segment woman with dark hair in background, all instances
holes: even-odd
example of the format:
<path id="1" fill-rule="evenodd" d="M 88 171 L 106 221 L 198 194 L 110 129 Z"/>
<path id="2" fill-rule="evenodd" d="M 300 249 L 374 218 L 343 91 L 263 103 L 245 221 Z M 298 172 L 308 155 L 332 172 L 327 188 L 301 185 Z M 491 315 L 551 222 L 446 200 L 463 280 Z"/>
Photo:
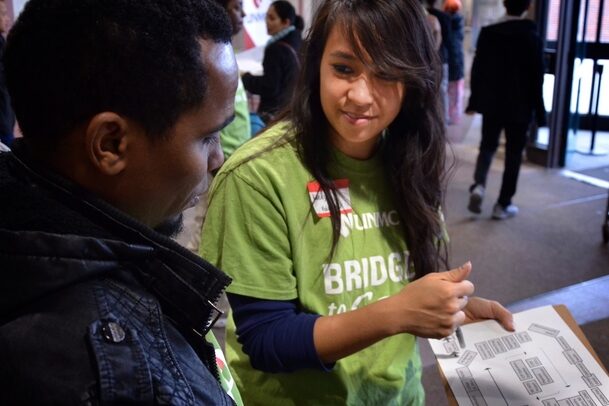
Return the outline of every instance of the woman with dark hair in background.
<path id="1" fill-rule="evenodd" d="M 504 327 L 512 329 L 511 314 L 497 302 L 471 296 L 475 288 L 467 278 L 472 269 L 469 263 L 445 273 L 447 267 L 445 230 L 441 210 L 446 143 L 439 92 L 442 71 L 426 18 L 418 0 L 325 0 L 318 9 L 306 41 L 302 69 L 289 110 L 266 132 L 245 144 L 225 164 L 215 178 L 210 195 L 210 205 L 203 232 L 202 255 L 234 278 L 228 296 L 233 311 L 227 323 L 227 358 L 245 404 L 275 405 L 296 404 L 337 405 L 423 405 L 422 370 L 416 337 L 447 337 L 461 324 L 484 318 L 498 319 Z"/>
<path id="2" fill-rule="evenodd" d="M 246 72 L 242 77 L 245 88 L 248 92 L 261 96 L 258 113 L 267 124 L 288 102 L 291 96 L 295 80 L 300 67 L 299 52 L 302 40 L 301 36 L 304 25 L 302 18 L 296 14 L 294 7 L 286 0 L 273 1 L 267 12 L 266 18 L 267 32 L 271 37 L 265 48 L 263 60 L 263 76 L 255 76 Z"/>

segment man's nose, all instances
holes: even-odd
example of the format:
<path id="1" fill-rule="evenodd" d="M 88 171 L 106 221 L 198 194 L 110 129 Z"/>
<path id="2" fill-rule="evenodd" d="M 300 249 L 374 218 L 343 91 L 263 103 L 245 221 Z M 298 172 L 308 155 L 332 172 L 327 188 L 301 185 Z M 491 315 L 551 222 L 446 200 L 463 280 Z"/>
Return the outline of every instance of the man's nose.
<path id="1" fill-rule="evenodd" d="M 223 151 L 221 147 L 220 143 L 216 143 L 213 148 L 210 152 L 208 163 L 208 167 L 207 172 L 213 172 L 220 168 L 224 161 L 225 160 Z"/>

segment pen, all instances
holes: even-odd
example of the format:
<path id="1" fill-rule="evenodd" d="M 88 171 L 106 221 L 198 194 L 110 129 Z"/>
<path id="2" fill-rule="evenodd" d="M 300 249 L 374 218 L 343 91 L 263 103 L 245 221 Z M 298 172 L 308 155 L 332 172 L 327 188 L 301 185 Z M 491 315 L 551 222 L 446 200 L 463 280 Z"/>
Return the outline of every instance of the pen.
<path id="1" fill-rule="evenodd" d="M 456 331 L 455 331 L 457 339 L 458 339 L 459 345 L 461 349 L 465 348 L 466 345 L 465 344 L 464 337 L 462 331 L 460 327 L 457 327 Z"/>

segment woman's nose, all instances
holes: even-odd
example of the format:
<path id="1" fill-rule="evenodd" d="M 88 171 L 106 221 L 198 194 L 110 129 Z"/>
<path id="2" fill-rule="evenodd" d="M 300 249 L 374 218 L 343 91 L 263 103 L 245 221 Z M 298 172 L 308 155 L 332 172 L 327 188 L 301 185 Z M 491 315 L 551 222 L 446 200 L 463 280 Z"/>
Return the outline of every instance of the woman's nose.
<path id="1" fill-rule="evenodd" d="M 354 103 L 358 105 L 366 105 L 372 103 L 372 95 L 369 81 L 364 77 L 359 77 L 353 82 L 348 92 L 348 99 Z"/>

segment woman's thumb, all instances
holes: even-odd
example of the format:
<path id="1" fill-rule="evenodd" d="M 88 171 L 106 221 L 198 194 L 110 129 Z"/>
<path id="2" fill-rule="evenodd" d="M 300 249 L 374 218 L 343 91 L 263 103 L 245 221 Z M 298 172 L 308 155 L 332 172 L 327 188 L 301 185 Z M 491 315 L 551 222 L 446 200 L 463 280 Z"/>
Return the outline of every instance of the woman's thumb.
<path id="1" fill-rule="evenodd" d="M 455 282 L 460 282 L 464 280 L 468 277 L 471 272 L 472 268 L 471 262 L 469 261 L 459 267 L 444 273 L 448 280 Z"/>

